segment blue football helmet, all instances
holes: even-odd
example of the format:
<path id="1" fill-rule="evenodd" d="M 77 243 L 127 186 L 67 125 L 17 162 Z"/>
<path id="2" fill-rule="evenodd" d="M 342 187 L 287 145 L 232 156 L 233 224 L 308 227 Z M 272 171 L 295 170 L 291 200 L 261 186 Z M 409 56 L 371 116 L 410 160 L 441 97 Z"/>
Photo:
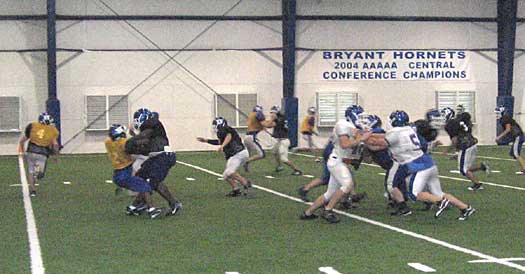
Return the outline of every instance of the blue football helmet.
<path id="1" fill-rule="evenodd" d="M 216 117 L 212 122 L 212 127 L 214 131 L 215 132 L 216 132 L 222 128 L 226 126 L 227 126 L 227 120 L 225 118 L 221 117 Z"/>
<path id="2" fill-rule="evenodd" d="M 382 122 L 379 116 L 375 115 L 370 115 L 368 118 L 370 125 L 372 129 L 379 128 L 381 128 L 382 124 Z"/>
<path id="3" fill-rule="evenodd" d="M 270 112 L 271 113 L 276 113 L 280 112 L 281 109 L 280 106 L 275 105 L 271 107 Z"/>
<path id="4" fill-rule="evenodd" d="M 431 127 L 435 129 L 439 129 L 440 127 L 444 126 L 445 122 L 445 117 L 443 116 L 442 115 L 440 111 L 436 109 L 431 109 L 425 114 L 425 118 L 429 123 Z"/>
<path id="5" fill-rule="evenodd" d="M 157 112 L 151 112 L 151 119 L 159 119 L 159 113 Z"/>
<path id="6" fill-rule="evenodd" d="M 446 123 L 455 117 L 455 112 L 452 108 L 448 107 L 446 107 L 441 110 L 441 115 L 444 117 L 445 121 Z"/>
<path id="7" fill-rule="evenodd" d="M 361 115 L 364 111 L 364 110 L 361 106 L 357 105 L 352 105 L 348 107 L 345 112 L 345 117 L 347 121 L 351 122 L 355 125 L 357 126 L 359 124 L 357 123 L 360 113 Z"/>
<path id="8" fill-rule="evenodd" d="M 51 115 L 46 112 L 42 113 L 41 113 L 38 118 L 38 122 L 44 125 L 49 125 L 53 124 L 54 120 Z"/>
<path id="9" fill-rule="evenodd" d="M 404 111 L 400 110 L 395 110 L 397 111 L 392 112 L 389 117 L 390 123 L 393 127 L 400 127 L 405 126 L 409 124 L 409 118 L 408 114 Z"/>
<path id="10" fill-rule="evenodd" d="M 254 106 L 252 111 L 255 112 L 263 112 L 263 107 L 260 105 L 256 105 Z"/>
<path id="11" fill-rule="evenodd" d="M 152 118 L 152 113 L 149 109 L 145 108 L 141 108 L 136 111 L 135 112 L 133 116 L 133 128 L 136 132 L 137 131 L 139 130 L 141 125 L 147 120 L 151 118 Z"/>
<path id="12" fill-rule="evenodd" d="M 117 124 L 112 124 L 109 130 L 109 137 L 114 141 L 124 137 L 125 139 L 126 135 L 126 129 L 123 125 Z"/>
<path id="13" fill-rule="evenodd" d="M 309 107 L 307 111 L 308 114 L 310 115 L 314 115 L 316 112 L 316 108 L 314 107 Z"/>

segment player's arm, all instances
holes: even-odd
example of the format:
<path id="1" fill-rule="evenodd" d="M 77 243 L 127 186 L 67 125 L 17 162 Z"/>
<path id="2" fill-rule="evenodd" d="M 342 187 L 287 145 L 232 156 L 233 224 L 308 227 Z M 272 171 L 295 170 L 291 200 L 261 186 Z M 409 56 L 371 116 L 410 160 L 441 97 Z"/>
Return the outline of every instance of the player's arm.
<path id="1" fill-rule="evenodd" d="M 366 146 L 371 150 L 374 151 L 383 150 L 387 148 L 388 148 L 388 143 L 385 137 L 385 134 L 381 134 L 373 133 L 365 142 Z"/>
<path id="2" fill-rule="evenodd" d="M 354 139 L 350 139 L 348 135 L 342 135 L 338 136 L 342 149 L 353 148 L 359 145 L 365 141 L 370 137 L 370 133 L 368 132 L 367 132 L 363 134 L 359 134 L 357 130 L 354 129 L 352 132 Z"/>
<path id="3" fill-rule="evenodd" d="M 60 147 L 58 143 L 58 138 L 54 138 L 50 146 L 50 149 L 52 157 L 54 163 L 58 163 L 58 156 L 60 149 Z"/>
<path id="4" fill-rule="evenodd" d="M 496 137 L 495 141 L 497 142 L 512 131 L 511 130 L 512 127 L 510 123 L 506 123 L 505 125 L 505 129 L 501 134 Z"/>
<path id="5" fill-rule="evenodd" d="M 218 151 L 223 151 L 223 148 L 231 142 L 232 138 L 232 134 L 230 133 L 228 133 L 225 138 L 222 144 L 219 146 Z"/>
<path id="6" fill-rule="evenodd" d="M 197 137 L 197 141 L 210 144 L 213 145 L 220 145 L 220 143 L 218 139 L 208 139 L 201 137 Z"/>
<path id="7" fill-rule="evenodd" d="M 32 127 L 32 125 L 30 124 L 28 125 L 27 125 L 24 131 L 24 135 L 20 138 L 18 149 L 18 153 L 21 154 L 23 154 L 24 150 L 24 144 L 29 140 L 30 134 Z"/>

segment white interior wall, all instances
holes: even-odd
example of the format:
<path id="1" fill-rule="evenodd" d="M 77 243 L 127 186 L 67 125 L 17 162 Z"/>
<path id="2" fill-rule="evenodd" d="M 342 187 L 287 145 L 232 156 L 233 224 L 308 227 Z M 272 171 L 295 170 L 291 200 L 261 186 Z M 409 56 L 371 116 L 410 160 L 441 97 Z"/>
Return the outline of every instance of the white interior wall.
<path id="1" fill-rule="evenodd" d="M 482 143 L 490 143 L 494 137 L 495 121 L 492 113 L 497 93 L 497 64 L 473 52 L 470 60 L 471 76 L 468 81 L 373 81 L 331 82 L 320 80 L 319 72 L 326 65 L 317 52 L 297 70 L 296 87 L 299 104 L 300 121 L 308 106 L 315 105 L 315 91 L 351 90 L 359 93 L 359 102 L 370 112 L 378 113 L 384 119 L 394 108 L 404 108 L 414 117 L 421 117 L 427 109 L 434 106 L 434 92 L 438 89 L 465 89 L 477 91 L 477 119 L 480 126 L 477 133 Z M 389 22 L 299 21 L 297 27 L 297 46 L 311 48 L 372 49 L 447 48 L 496 48 L 496 23 Z M 62 108 L 62 129 L 64 142 L 85 126 L 85 94 L 124 94 L 167 59 L 159 52 L 84 52 L 60 67 L 58 73 L 58 90 Z M 159 111 L 176 150 L 198 150 L 211 148 L 194 141 L 195 135 L 211 136 L 210 122 L 213 116 L 213 95 L 210 91 L 173 64 L 169 64 L 130 96 L 130 112 L 140 107 L 147 107 Z M 279 104 L 282 96 L 282 69 L 259 54 L 251 51 L 183 52 L 176 58 L 218 92 L 258 92 L 260 102 L 267 110 L 271 105 Z M 445 0 L 420 1 L 395 0 L 391 1 L 369 0 L 338 1 L 297 0 L 298 14 L 309 15 L 329 14 L 358 15 L 496 17 L 496 0 Z M 0 95 L 23 95 L 23 124 L 33 121 L 44 108 L 47 90 L 45 53 L 0 53 Z M 118 49 L 155 48 L 122 22 L 112 21 L 58 21 L 58 48 Z M 196 41 L 190 48 L 261 48 L 281 46 L 281 22 L 224 21 L 216 24 L 211 30 Z M 231 0 L 211 1 L 193 0 L 133 2 L 107 0 L 106 2 L 121 14 L 164 15 L 220 15 L 237 1 Z M 130 21 L 163 48 L 181 48 L 211 22 L 199 21 Z M 0 34 L 10 39 L 0 39 L 0 49 L 42 48 L 46 46 L 45 22 L 1 21 Z M 229 15 L 280 15 L 281 4 L 279 0 L 262 1 L 244 0 Z M 105 15 L 111 14 L 91 0 L 58 1 L 58 14 Z M 0 0 L 0 14 L 45 14 L 45 1 L 26 1 Z M 65 148 L 65 152 L 101 152 L 104 133 L 89 132 L 82 134 Z M 523 105 L 525 82 L 521 73 L 525 65 L 525 57 L 519 57 L 515 62 L 514 90 L 516 109 L 525 112 Z M 1 154 L 15 153 L 17 136 L 3 134 L 0 144 Z M 524 47 L 525 27 L 519 26 L 517 30 L 517 48 Z M 263 53 L 280 63 L 282 54 L 278 51 L 267 51 Z M 74 54 L 62 52 L 58 54 L 58 64 L 65 61 Z M 309 53 L 299 51 L 296 62 L 301 63 Z M 519 15 L 523 13 L 523 1 L 519 0 Z M 483 52 L 492 58 L 496 58 L 496 52 Z M 270 144 L 266 138 L 263 143 Z"/>

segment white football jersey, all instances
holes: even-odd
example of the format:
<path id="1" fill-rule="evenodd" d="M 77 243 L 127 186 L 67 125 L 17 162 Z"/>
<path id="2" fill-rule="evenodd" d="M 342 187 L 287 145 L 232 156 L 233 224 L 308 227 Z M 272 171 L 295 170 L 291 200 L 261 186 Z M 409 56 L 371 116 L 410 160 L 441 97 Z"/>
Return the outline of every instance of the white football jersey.
<path id="1" fill-rule="evenodd" d="M 333 140 L 334 148 L 332 153 L 336 155 L 341 158 L 356 159 L 360 159 L 360 149 L 355 147 L 346 149 L 342 148 L 340 142 L 339 137 L 347 135 L 350 140 L 356 139 L 352 136 L 352 131 L 356 128 L 354 124 L 343 119 L 338 121 L 335 126 L 333 132 L 333 137 L 332 135 Z"/>
<path id="2" fill-rule="evenodd" d="M 389 150 L 394 160 L 401 164 L 406 164 L 411 162 L 419 158 L 424 155 L 424 153 L 421 148 L 421 144 L 417 134 L 413 127 L 407 126 L 402 127 L 395 127 L 391 129 L 386 133 L 385 138 L 389 145 Z"/>

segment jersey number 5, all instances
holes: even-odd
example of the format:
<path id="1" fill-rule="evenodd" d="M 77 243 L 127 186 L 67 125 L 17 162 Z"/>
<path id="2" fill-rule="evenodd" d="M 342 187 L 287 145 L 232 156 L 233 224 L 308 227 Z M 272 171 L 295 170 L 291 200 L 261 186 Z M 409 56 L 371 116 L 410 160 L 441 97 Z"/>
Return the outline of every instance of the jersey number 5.
<path id="1" fill-rule="evenodd" d="M 416 134 L 412 134 L 409 136 L 412 143 L 413 144 L 418 148 L 422 147 L 421 146 L 420 142 Z"/>

